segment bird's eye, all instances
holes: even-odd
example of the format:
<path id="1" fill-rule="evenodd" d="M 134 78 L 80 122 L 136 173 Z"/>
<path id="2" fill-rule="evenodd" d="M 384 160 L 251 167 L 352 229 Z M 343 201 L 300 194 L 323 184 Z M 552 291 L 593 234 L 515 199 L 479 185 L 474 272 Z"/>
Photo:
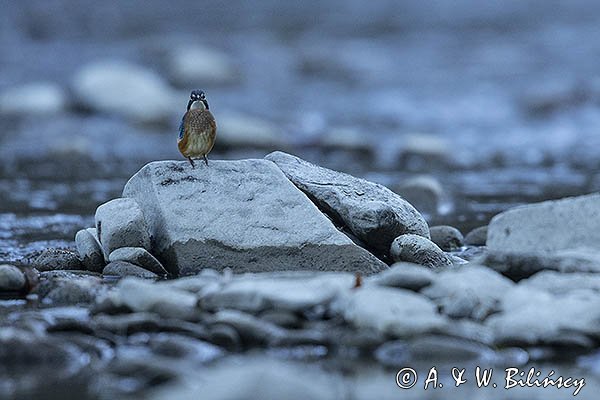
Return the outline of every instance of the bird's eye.
<path id="1" fill-rule="evenodd" d="M 203 93 L 201 93 L 200 96 L 201 99 L 205 99 L 205 94 Z"/>

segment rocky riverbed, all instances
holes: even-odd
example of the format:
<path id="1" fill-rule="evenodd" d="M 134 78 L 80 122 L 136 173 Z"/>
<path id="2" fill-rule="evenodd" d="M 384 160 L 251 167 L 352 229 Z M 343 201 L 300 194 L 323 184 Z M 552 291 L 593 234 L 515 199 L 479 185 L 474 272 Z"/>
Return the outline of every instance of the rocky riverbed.
<path id="1" fill-rule="evenodd" d="M 159 161 L 146 165 L 126 183 L 122 196 L 97 207 L 94 227 L 82 229 L 75 236 L 76 250 L 46 249 L 11 264 L 0 264 L 0 394 L 8 398 L 58 397 L 101 398 L 140 396 L 147 398 L 348 398 L 423 398 L 425 378 L 436 368 L 439 395 L 472 396 L 483 390 L 488 398 L 504 398 L 503 390 L 478 389 L 473 375 L 478 367 L 497 371 L 493 382 L 504 388 L 505 371 L 516 368 L 525 374 L 535 367 L 532 378 L 571 377 L 574 383 L 562 388 L 510 387 L 511 398 L 562 398 L 574 394 L 587 399 L 600 387 L 596 369 L 600 336 L 600 250 L 596 238 L 600 207 L 599 194 L 546 202 L 513 209 L 497 215 L 485 229 L 476 229 L 465 237 L 454 226 L 429 226 L 413 205 L 383 186 L 309 163 L 292 155 L 276 151 L 263 159 L 212 162 L 192 169 L 186 161 Z M 396 373 L 408 366 L 421 376 L 418 386 L 401 390 Z M 466 369 L 469 381 L 454 389 L 453 367 Z"/>
<path id="2" fill-rule="evenodd" d="M 309 0 L 303 2 L 147 0 L 142 8 L 115 0 L 3 2 L 0 25 L 0 399 L 207 398 L 558 399 L 571 398 L 577 388 L 503 388 L 507 367 L 542 379 L 550 375 L 586 380 L 577 398 L 596 400 L 600 374 L 598 346 L 598 213 L 600 126 L 599 4 L 591 0 L 514 2 Z M 176 151 L 176 130 L 191 88 L 205 89 L 220 130 L 209 168 L 191 170 Z M 397 372 L 406 366 L 418 371 L 419 383 L 410 390 L 399 389 Z M 475 381 L 476 366 L 493 370 L 497 388 L 478 389 Z M 432 366 L 437 368 L 443 388 L 422 390 Z M 466 383 L 455 388 L 451 367 L 465 368 Z"/>

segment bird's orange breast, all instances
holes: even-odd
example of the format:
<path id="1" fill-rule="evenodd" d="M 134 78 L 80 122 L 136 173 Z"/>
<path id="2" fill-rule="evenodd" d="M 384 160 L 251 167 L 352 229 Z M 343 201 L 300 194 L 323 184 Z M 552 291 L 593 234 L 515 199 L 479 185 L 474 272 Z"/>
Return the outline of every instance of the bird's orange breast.
<path id="1" fill-rule="evenodd" d="M 201 157 L 209 153 L 213 147 L 216 135 L 216 123 L 211 113 L 207 110 L 189 110 L 184 117 L 184 134 L 182 139 L 178 140 L 178 147 L 181 153 L 186 157 Z"/>

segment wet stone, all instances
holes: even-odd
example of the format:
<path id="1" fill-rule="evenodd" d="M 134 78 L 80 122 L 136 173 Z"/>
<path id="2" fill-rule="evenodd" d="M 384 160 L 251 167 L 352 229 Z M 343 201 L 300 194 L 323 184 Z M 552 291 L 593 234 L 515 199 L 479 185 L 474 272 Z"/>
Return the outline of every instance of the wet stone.
<path id="1" fill-rule="evenodd" d="M 372 286 L 366 286 L 358 289 L 349 291 L 337 299 L 332 305 L 332 311 L 338 313 L 348 322 L 358 328 L 365 329 L 372 329 L 381 333 L 396 337 L 412 337 L 444 327 L 448 321 L 438 313 L 436 305 L 422 295 L 406 290 Z"/>
<path id="2" fill-rule="evenodd" d="M 493 330 L 496 344 L 504 346 L 508 345 L 527 346 L 560 345 L 568 347 L 593 347 L 594 340 L 588 340 L 584 338 L 598 338 L 600 334 L 600 299 L 595 291 L 589 290 L 580 290 L 562 295 L 557 295 L 525 285 L 519 284 L 506 292 L 502 299 L 499 313 L 488 318 L 485 323 Z"/>
<path id="3" fill-rule="evenodd" d="M 150 240 L 143 212 L 136 201 L 128 198 L 115 199 L 103 204 L 97 208 L 95 216 L 95 221 L 97 233 L 106 259 L 116 249 L 123 247 L 141 247 L 146 249 L 150 249 Z"/>
<path id="4" fill-rule="evenodd" d="M 24 290 L 27 283 L 26 276 L 20 269 L 15 266 L 7 264 L 0 264 L 0 292 L 18 292 Z"/>
<path id="5" fill-rule="evenodd" d="M 308 195 L 320 208 L 330 215 L 334 220 L 341 221 L 362 241 L 376 254 L 382 257 L 387 257 L 392 241 L 397 237 L 404 234 L 414 234 L 429 238 L 429 230 L 427 224 L 420 213 L 409 203 L 401 197 L 382 185 L 377 184 L 339 172 L 317 166 L 292 155 L 281 152 L 275 152 L 264 157 L 276 164 L 291 182 Z"/>
<path id="6" fill-rule="evenodd" d="M 291 311 L 299 311 L 308 309 L 327 303 L 333 299 L 339 291 L 352 288 L 355 281 L 354 275 L 346 273 L 321 273 L 315 276 L 313 273 L 290 272 L 275 274 L 249 274 L 236 278 L 218 290 L 209 293 L 201 299 L 202 308 L 215 310 L 229 308 L 255 313 L 265 310 L 272 309 Z"/>
<path id="7" fill-rule="evenodd" d="M 414 291 L 419 291 L 432 283 L 436 276 L 434 272 L 432 272 L 430 268 L 416 264 L 405 262 L 398 262 L 390 266 L 390 269 L 368 278 L 367 281 L 380 286 L 387 286 L 406 289 Z"/>
<path id="8" fill-rule="evenodd" d="M 530 252 L 555 252 L 561 250 L 586 247 L 592 249 L 600 250 L 600 231 L 598 227 L 600 220 L 600 193 L 549 201 L 513 208 L 495 216 L 489 224 L 487 246 L 493 251 Z"/>
<path id="9" fill-rule="evenodd" d="M 51 248 L 42 251 L 33 261 L 31 265 L 40 271 L 65 270 L 84 270 L 85 268 L 76 252 L 66 249 L 55 249 Z"/>
<path id="10" fill-rule="evenodd" d="M 41 280 L 36 292 L 44 303 L 56 305 L 93 304 L 99 296 L 109 289 L 102 284 L 101 278 L 90 276 L 70 274 L 63 275 L 47 275 Z"/>
<path id="11" fill-rule="evenodd" d="M 588 273 L 595 273 L 600 272 L 600 252 L 587 249 L 574 249 L 555 252 L 551 254 L 496 251 L 488 251 L 481 257 L 476 259 L 474 262 L 485 265 L 499 272 L 515 281 L 519 281 L 545 270 L 556 271 L 564 273 L 573 273 L 577 272 Z"/>
<path id="12" fill-rule="evenodd" d="M 431 241 L 433 242 L 443 250 L 446 251 L 452 251 L 458 249 L 464 245 L 464 239 L 462 233 L 457 229 L 451 226 L 444 225 L 440 226 L 434 226 L 430 228 Z"/>
<path id="13" fill-rule="evenodd" d="M 433 269 L 451 265 L 452 263 L 450 257 L 443 252 L 437 245 L 426 238 L 421 236 L 410 234 L 398 236 L 391 245 L 390 253 L 393 260 L 397 262 L 404 261 L 426 266 Z"/>
<path id="14" fill-rule="evenodd" d="M 130 276 L 148 279 L 155 279 L 159 276 L 148 270 L 128 262 L 124 261 L 113 261 L 106 265 L 102 272 L 103 275 L 117 276 L 122 277 Z"/>
<path id="15" fill-rule="evenodd" d="M 514 286 L 513 282 L 494 271 L 486 267 L 469 264 L 456 269 L 445 270 L 440 272 L 431 286 L 425 288 L 420 292 L 439 305 L 443 313 L 453 318 L 471 318 L 475 320 L 482 320 L 499 309 L 501 300 L 507 291 Z"/>
<path id="16" fill-rule="evenodd" d="M 79 256 L 87 270 L 95 272 L 101 272 L 106 264 L 101 246 L 97 236 L 96 228 L 89 228 L 78 231 L 75 237 L 75 242 Z"/>
<path id="17" fill-rule="evenodd" d="M 109 256 L 109 261 L 112 262 L 122 261 L 134 264 L 160 276 L 166 276 L 167 272 L 158 260 L 144 248 L 136 247 L 121 247 L 111 252 Z"/>
<path id="18" fill-rule="evenodd" d="M 209 167 L 200 164 L 193 170 L 187 162 L 160 161 L 147 164 L 129 180 L 124 189 L 123 195 L 139 203 L 146 219 L 153 242 L 152 252 L 162 261 L 165 268 L 175 276 L 196 274 L 206 267 L 221 270 L 229 268 L 236 272 L 260 272 L 290 270 L 331 270 L 353 271 L 369 274 L 385 269 L 386 265 L 364 249 L 355 245 L 328 220 L 303 193 L 296 188 L 273 163 L 265 160 L 246 159 L 235 161 L 212 161 Z M 123 247 L 121 240 L 115 242 Z M 201 221 L 212 221 L 209 225 Z"/>
<path id="19" fill-rule="evenodd" d="M 197 297 L 191 293 L 173 288 L 163 287 L 159 291 L 159 286 L 155 283 L 138 278 L 128 277 L 121 280 L 117 285 L 115 289 L 108 294 L 108 299 L 115 307 L 124 306 L 136 312 L 155 312 L 160 315 L 169 318 L 176 318 L 183 319 L 192 318 L 197 315 L 198 311 L 197 306 Z"/>
<path id="20" fill-rule="evenodd" d="M 466 245 L 477 246 L 486 246 L 488 226 L 487 225 L 476 228 L 472 230 L 465 236 L 464 241 Z"/>

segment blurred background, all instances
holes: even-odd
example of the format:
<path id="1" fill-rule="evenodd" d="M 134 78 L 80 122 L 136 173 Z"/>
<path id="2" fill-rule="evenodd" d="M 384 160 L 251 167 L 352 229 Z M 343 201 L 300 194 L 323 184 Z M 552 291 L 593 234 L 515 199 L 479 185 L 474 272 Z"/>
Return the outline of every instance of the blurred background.
<path id="1" fill-rule="evenodd" d="M 91 224 L 96 206 L 119 195 L 127 179 L 149 160 L 181 159 L 176 147 L 177 129 L 191 89 L 204 88 L 219 127 L 217 145 L 211 159 L 261 157 L 274 149 L 288 151 L 322 165 L 379 182 L 403 195 L 425 214 L 430 224 L 450 223 L 465 231 L 488 222 L 495 213 L 518 204 L 599 190 L 600 108 L 600 3 L 592 0 L 454 1 L 376 1 L 342 0 L 320 1 L 181 1 L 0 0 L 0 261 L 12 261 L 42 247 L 71 246 L 75 231 Z"/>

